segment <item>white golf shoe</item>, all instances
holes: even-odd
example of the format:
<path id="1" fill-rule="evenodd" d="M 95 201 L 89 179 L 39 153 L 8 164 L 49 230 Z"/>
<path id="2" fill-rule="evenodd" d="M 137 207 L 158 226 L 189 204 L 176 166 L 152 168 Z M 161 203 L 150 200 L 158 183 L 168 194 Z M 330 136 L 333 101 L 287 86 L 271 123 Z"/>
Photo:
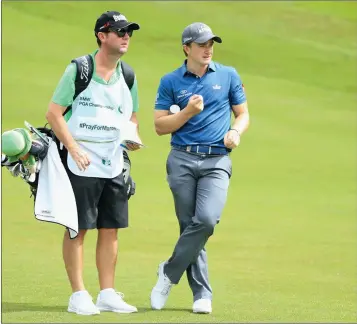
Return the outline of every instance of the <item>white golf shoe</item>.
<path id="1" fill-rule="evenodd" d="M 198 299 L 200 300 L 196 300 L 193 305 L 193 313 L 208 314 L 212 312 L 212 307 L 211 300 L 209 299 Z"/>
<path id="2" fill-rule="evenodd" d="M 85 291 L 81 291 L 73 293 L 69 299 L 68 312 L 75 313 L 79 315 L 93 315 L 100 314 L 100 312 L 98 308 L 94 305 L 92 298 L 88 292 L 84 290 Z"/>
<path id="3" fill-rule="evenodd" d="M 106 289 L 106 290 L 99 293 L 97 299 L 96 307 L 101 311 L 105 312 L 128 313 L 130 313 L 137 312 L 137 308 L 134 306 L 130 305 L 123 300 L 124 296 L 124 294 L 119 292 L 117 292 L 113 289 Z"/>
<path id="4" fill-rule="evenodd" d="M 164 307 L 168 297 L 171 289 L 173 285 L 170 280 L 164 273 L 164 266 L 166 262 L 166 261 L 159 264 L 157 275 L 158 275 L 158 279 L 156 284 L 152 290 L 151 295 L 151 305 L 152 309 L 159 310 L 163 308 Z"/>

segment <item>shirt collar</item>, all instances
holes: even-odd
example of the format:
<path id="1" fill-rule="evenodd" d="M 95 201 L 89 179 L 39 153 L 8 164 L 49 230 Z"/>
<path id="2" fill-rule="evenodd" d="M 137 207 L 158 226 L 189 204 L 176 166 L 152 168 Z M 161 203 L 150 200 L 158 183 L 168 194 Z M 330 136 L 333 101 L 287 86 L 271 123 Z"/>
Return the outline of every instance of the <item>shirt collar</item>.
<path id="1" fill-rule="evenodd" d="M 182 76 L 188 75 L 193 73 L 191 73 L 191 72 L 187 70 L 187 59 L 186 59 L 180 69 L 181 69 Z M 214 72 L 216 71 L 216 67 L 214 62 L 212 61 L 211 61 L 208 67 L 208 71 L 212 71 Z"/>

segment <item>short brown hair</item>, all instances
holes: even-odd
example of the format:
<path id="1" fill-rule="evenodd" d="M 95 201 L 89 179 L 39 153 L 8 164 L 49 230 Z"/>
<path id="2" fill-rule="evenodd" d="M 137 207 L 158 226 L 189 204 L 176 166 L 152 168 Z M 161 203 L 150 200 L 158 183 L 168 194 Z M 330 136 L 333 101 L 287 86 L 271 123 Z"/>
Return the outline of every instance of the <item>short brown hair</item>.
<path id="1" fill-rule="evenodd" d="M 188 43 L 183 46 L 186 46 L 191 47 L 191 44 L 193 43 Z M 183 51 L 186 57 L 188 56 L 188 55 L 184 49 L 183 47 Z"/>

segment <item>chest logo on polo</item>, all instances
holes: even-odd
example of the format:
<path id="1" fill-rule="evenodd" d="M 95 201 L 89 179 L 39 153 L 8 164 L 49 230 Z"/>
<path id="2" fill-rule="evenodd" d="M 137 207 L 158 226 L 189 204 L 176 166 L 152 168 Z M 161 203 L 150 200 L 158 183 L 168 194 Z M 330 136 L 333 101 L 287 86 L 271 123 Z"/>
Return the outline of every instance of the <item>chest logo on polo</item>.
<path id="1" fill-rule="evenodd" d="M 220 90 L 221 88 L 221 86 L 216 84 L 217 85 L 213 85 L 212 88 L 215 90 Z"/>
<path id="2" fill-rule="evenodd" d="M 182 90 L 178 93 L 181 93 L 176 97 L 179 99 L 183 97 L 186 97 L 192 95 L 192 92 L 188 92 L 188 90 Z"/>

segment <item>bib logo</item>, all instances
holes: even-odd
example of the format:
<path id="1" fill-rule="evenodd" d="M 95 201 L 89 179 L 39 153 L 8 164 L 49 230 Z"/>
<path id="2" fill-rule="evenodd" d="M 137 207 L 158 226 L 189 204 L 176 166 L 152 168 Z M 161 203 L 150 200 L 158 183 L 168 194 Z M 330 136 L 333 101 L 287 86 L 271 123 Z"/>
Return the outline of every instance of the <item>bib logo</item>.
<path id="1" fill-rule="evenodd" d="M 102 164 L 106 166 L 111 166 L 111 161 L 112 160 L 108 159 L 108 157 L 102 157 Z"/>

